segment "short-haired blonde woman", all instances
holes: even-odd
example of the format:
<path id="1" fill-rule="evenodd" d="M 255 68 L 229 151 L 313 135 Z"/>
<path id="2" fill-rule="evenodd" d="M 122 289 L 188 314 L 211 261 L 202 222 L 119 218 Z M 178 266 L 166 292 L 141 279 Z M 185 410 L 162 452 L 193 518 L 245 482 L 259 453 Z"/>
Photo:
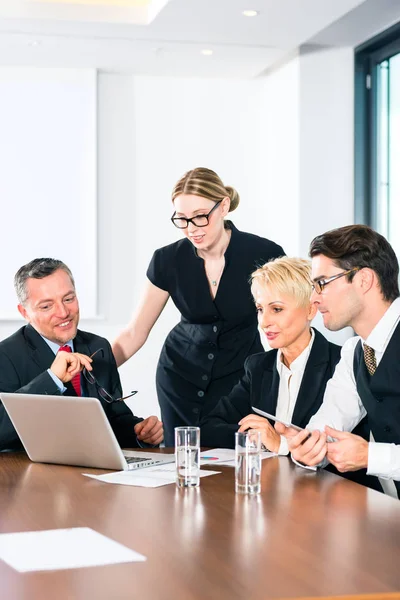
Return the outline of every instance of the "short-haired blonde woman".
<path id="1" fill-rule="evenodd" d="M 184 239 L 157 250 L 154 254 L 147 272 L 148 280 L 143 300 L 133 320 L 114 342 L 113 350 L 118 366 L 122 364 L 141 348 L 170 296 L 181 314 L 181 320 L 168 335 L 161 352 L 156 375 L 157 392 L 163 420 L 166 446 L 174 446 L 174 427 L 181 425 L 198 425 L 201 418 L 214 408 L 221 396 L 228 393 L 243 374 L 243 363 L 249 355 L 262 350 L 252 298 L 248 282 L 251 272 L 261 263 L 285 253 L 280 246 L 264 238 L 237 230 L 231 221 L 224 219 L 239 205 L 239 195 L 233 188 L 224 184 L 215 172 L 205 168 L 196 168 L 183 176 L 177 183 L 172 194 L 174 212 L 171 219 L 174 225 L 183 231 Z"/>
<path id="2" fill-rule="evenodd" d="M 245 374 L 228 396 L 222 398 L 213 411 L 202 420 L 201 440 L 203 446 L 234 447 L 234 433 L 252 428 L 260 431 L 263 445 L 269 450 L 281 454 L 289 454 L 286 439 L 278 434 L 269 420 L 254 413 L 250 407 L 254 406 L 303 428 L 322 403 L 327 382 L 332 376 L 340 357 L 340 347 L 327 341 L 321 333 L 310 327 L 316 312 L 316 306 L 310 303 L 311 289 L 311 271 L 309 261 L 297 258 L 282 257 L 266 263 L 251 275 L 251 289 L 257 310 L 259 326 L 264 333 L 272 350 L 250 356 L 245 363 Z"/>

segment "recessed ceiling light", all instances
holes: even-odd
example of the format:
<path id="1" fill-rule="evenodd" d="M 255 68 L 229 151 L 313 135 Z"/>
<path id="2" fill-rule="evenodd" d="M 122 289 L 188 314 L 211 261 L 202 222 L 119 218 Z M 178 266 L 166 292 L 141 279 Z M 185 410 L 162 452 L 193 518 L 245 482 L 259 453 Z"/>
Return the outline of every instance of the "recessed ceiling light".
<path id="1" fill-rule="evenodd" d="M 39 40 L 32 40 L 28 42 L 28 45 L 32 47 L 37 47 L 41 45 L 41 41 Z"/>
<path id="2" fill-rule="evenodd" d="M 245 16 L 248 17 L 253 17 L 258 16 L 259 12 L 255 10 L 245 10 L 241 13 Z"/>
<path id="3" fill-rule="evenodd" d="M 213 54 L 213 50 L 209 49 L 204 49 L 200 52 L 205 56 L 211 56 Z"/>

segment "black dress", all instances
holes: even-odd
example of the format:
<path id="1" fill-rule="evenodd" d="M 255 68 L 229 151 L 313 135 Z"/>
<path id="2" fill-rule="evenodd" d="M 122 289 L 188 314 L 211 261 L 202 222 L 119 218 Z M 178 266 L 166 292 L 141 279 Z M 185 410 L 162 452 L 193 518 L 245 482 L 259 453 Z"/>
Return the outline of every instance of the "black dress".
<path id="1" fill-rule="evenodd" d="M 181 320 L 168 335 L 161 352 L 156 373 L 157 392 L 163 420 L 166 446 L 174 446 L 174 427 L 182 425 L 198 425 L 201 418 L 212 410 L 223 395 L 227 395 L 244 373 L 244 361 L 250 355 L 263 350 L 257 328 L 257 317 L 248 279 L 254 270 L 269 260 L 284 255 L 283 249 L 273 242 L 255 235 L 238 231 L 231 222 L 227 221 L 225 226 L 231 229 L 231 239 L 225 254 L 225 265 L 215 299 L 211 296 L 203 259 L 199 257 L 193 244 L 186 238 L 155 251 L 147 272 L 148 279 L 158 287 L 168 292 L 181 314 Z"/>

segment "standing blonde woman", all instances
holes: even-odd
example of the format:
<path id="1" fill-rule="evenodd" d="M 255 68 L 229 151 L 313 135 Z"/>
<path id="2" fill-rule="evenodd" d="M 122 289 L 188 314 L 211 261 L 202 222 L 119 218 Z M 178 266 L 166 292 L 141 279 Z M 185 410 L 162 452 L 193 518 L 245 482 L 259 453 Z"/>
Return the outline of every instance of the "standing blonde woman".
<path id="1" fill-rule="evenodd" d="M 148 279 L 143 300 L 130 324 L 115 341 L 113 350 L 118 366 L 135 354 L 145 342 L 152 328 L 165 306 L 170 296 L 181 314 L 181 320 L 168 335 L 161 352 L 156 375 L 157 392 L 163 420 L 166 446 L 174 445 L 174 427 L 181 425 L 197 425 L 202 417 L 210 412 L 221 397 L 229 392 L 242 375 L 244 361 L 249 355 L 263 350 L 257 328 L 257 319 L 248 281 L 254 268 L 270 259 L 284 254 L 283 249 L 273 242 L 252 234 L 241 232 L 225 217 L 239 205 L 239 196 L 235 189 L 224 185 L 216 173 L 206 168 L 197 168 L 183 175 L 172 192 L 174 211 L 171 220 L 183 233 L 184 239 L 155 251 L 147 272 Z"/>

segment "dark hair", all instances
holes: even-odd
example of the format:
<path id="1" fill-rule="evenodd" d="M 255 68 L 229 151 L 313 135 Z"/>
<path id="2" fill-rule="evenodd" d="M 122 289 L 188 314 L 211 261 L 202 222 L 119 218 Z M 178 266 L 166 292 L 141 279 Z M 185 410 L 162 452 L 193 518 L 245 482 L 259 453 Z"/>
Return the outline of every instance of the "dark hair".
<path id="1" fill-rule="evenodd" d="M 28 278 L 40 279 L 44 278 L 52 274 L 59 269 L 65 271 L 70 278 L 73 285 L 75 287 L 74 279 L 70 270 L 62 261 L 50 258 L 37 258 L 19 268 L 14 277 L 14 287 L 20 304 L 25 304 L 28 297 L 26 282 Z"/>
<path id="2" fill-rule="evenodd" d="M 393 301 L 400 295 L 398 282 L 399 272 L 399 265 L 395 252 L 385 237 L 365 225 L 352 225 L 332 230 L 314 238 L 311 242 L 309 256 L 313 257 L 321 254 L 333 260 L 336 265 L 345 270 L 355 267 L 372 269 L 377 275 L 383 297 L 386 301 Z M 345 277 L 351 282 L 356 273 L 354 272 Z"/>

